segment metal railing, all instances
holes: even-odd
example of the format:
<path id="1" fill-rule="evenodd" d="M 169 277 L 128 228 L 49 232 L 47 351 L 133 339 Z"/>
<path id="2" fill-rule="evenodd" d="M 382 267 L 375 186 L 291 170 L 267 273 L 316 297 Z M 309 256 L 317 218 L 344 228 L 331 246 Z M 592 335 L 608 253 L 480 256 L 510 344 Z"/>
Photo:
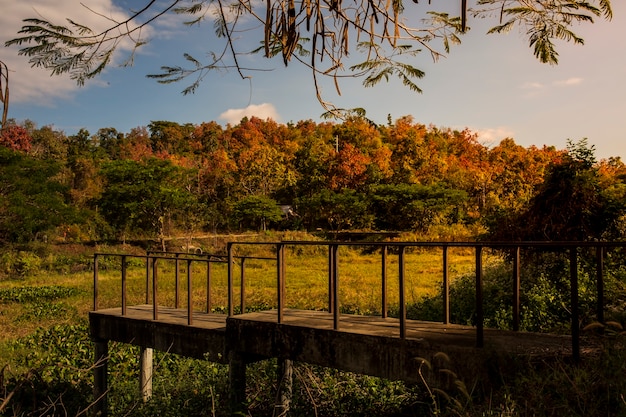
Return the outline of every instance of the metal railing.
<path id="1" fill-rule="evenodd" d="M 94 267 L 93 284 L 94 288 L 93 311 L 99 311 L 99 261 L 104 258 L 119 258 L 120 262 L 121 280 L 121 315 L 127 315 L 127 272 L 129 259 L 141 259 L 145 264 L 145 304 L 152 304 L 153 320 L 159 320 L 159 308 L 163 300 L 159 295 L 160 270 L 159 265 L 169 262 L 173 264 L 174 274 L 174 308 L 179 309 L 181 305 L 181 269 L 186 271 L 187 315 L 187 321 L 189 325 L 193 324 L 193 272 L 192 264 L 206 264 L 206 279 L 204 287 L 206 297 L 203 301 L 204 307 L 203 313 L 211 313 L 213 309 L 213 302 L 212 285 L 214 272 L 212 266 L 214 264 L 228 264 L 228 305 L 227 310 L 232 317 L 233 313 L 234 264 L 238 261 L 240 268 L 240 282 L 241 290 L 239 295 L 240 311 L 246 312 L 246 295 L 245 291 L 246 273 L 246 264 L 248 260 L 274 260 L 274 258 L 251 256 L 235 256 L 231 259 L 224 255 L 200 254 L 177 252 L 150 251 L 143 255 L 138 255 L 107 253 L 94 253 Z"/>
<path id="2" fill-rule="evenodd" d="M 475 259 L 475 309 L 476 347 L 484 346 L 483 256 L 486 248 L 507 252 L 512 261 L 512 329 L 518 331 L 520 327 L 520 260 L 522 251 L 537 250 L 568 253 L 569 263 L 571 334 L 573 357 L 578 361 L 580 354 L 579 278 L 578 273 L 579 251 L 583 248 L 595 248 L 597 305 L 596 310 L 596 320 L 604 323 L 604 257 L 608 248 L 626 248 L 626 242 L 491 242 L 487 243 L 465 242 L 366 242 L 281 241 L 277 242 L 231 242 L 227 244 L 227 255 L 217 255 L 158 252 L 149 252 L 143 256 L 98 253 L 94 255 L 94 310 L 98 310 L 98 261 L 103 257 L 121 257 L 121 296 L 122 315 L 126 315 L 126 268 L 128 257 L 145 259 L 146 271 L 145 303 L 149 304 L 152 292 L 153 320 L 159 320 L 158 263 L 163 262 L 175 262 L 175 308 L 179 308 L 179 263 L 186 264 L 187 278 L 187 320 L 189 325 L 193 324 L 192 275 L 192 263 L 206 263 L 206 289 L 205 312 L 210 313 L 212 308 L 211 291 L 212 271 L 210 266 L 214 263 L 227 263 L 227 316 L 235 316 L 235 264 L 239 259 L 240 271 L 239 282 L 240 286 L 239 305 L 241 314 L 246 312 L 246 261 L 252 259 L 275 262 L 276 272 L 276 310 L 278 323 L 284 322 L 286 283 L 286 247 L 315 246 L 327 247 L 328 273 L 328 312 L 333 315 L 333 329 L 339 330 L 341 326 L 341 312 L 339 264 L 339 248 L 343 246 L 367 248 L 374 248 L 381 253 L 381 317 L 386 318 L 388 314 L 388 267 L 391 247 L 397 255 L 398 299 L 398 337 L 405 339 L 407 330 L 407 310 L 406 293 L 407 289 L 406 254 L 408 248 L 437 248 L 441 249 L 442 269 L 442 294 L 443 306 L 442 323 L 450 324 L 450 305 L 449 248 L 463 248 L 473 250 Z M 236 249 L 245 246 L 271 247 L 275 257 L 241 256 L 236 254 Z"/>

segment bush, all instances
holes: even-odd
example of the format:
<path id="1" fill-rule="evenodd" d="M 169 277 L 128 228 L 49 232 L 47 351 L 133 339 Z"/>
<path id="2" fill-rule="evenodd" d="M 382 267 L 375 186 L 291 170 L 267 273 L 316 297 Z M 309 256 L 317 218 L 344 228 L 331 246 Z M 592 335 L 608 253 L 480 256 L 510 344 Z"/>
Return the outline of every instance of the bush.
<path id="1" fill-rule="evenodd" d="M 568 331 L 570 318 L 570 301 L 569 265 L 564 257 L 551 254 L 543 254 L 540 258 L 534 259 L 532 264 L 526 263 L 522 269 L 520 296 L 520 330 L 540 332 L 557 332 Z M 485 267 L 483 279 L 483 304 L 484 326 L 503 329 L 512 329 L 513 321 L 512 313 L 513 287 L 511 266 L 504 262 L 500 262 Z M 471 274 L 455 279 L 450 288 L 450 318 L 453 323 L 474 325 L 476 320 L 475 275 Z M 579 300 L 580 316 L 586 324 L 594 320 L 596 306 L 595 271 L 583 257 L 579 266 Z M 443 316 L 443 304 L 440 295 L 425 298 L 416 304 L 407 306 L 407 317 L 414 319 L 440 321 Z M 606 284 L 610 289 L 622 282 L 615 274 L 607 274 Z M 608 296 L 609 306 L 621 302 L 613 296 Z"/>

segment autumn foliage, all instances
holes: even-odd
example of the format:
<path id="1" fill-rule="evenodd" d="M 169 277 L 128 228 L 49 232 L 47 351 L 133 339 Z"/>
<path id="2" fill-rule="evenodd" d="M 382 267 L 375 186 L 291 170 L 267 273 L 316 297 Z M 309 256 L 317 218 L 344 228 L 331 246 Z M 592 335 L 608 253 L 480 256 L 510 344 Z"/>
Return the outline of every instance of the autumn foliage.
<path id="1" fill-rule="evenodd" d="M 31 143 L 32 139 L 28 131 L 23 127 L 16 125 L 9 125 L 0 130 L 0 145 L 13 150 L 21 152 L 28 152 L 31 148 Z"/>
<path id="2" fill-rule="evenodd" d="M 548 146 L 522 147 L 509 137 L 497 143 L 484 143 L 477 134 L 467 129 L 459 131 L 416 123 L 409 115 L 384 125 L 376 125 L 358 116 L 339 123 L 306 121 L 284 124 L 252 117 L 242 119 L 240 124 L 223 126 L 211 121 L 197 125 L 158 121 L 123 134 L 110 126 L 92 134 L 84 130 L 70 136 L 46 126 L 39 129 L 30 121 L 3 130 L 1 144 L 9 150 L 20 152 L 35 162 L 55 161 L 58 170 L 48 178 L 60 184 L 66 204 L 72 208 L 73 217 L 40 227 L 49 229 L 69 224 L 87 225 L 84 238 L 129 237 L 136 234 L 158 236 L 232 230 L 273 228 L 335 231 L 345 229 L 400 231 L 415 233 L 417 238 L 476 238 L 481 234 L 500 239 L 546 239 L 551 240 L 619 237 L 626 198 L 626 168 L 618 157 L 599 162 L 593 159 L 593 149 L 584 140 L 570 144 L 567 150 Z M 277 206 L 292 206 L 292 216 L 276 216 Z M 581 196 L 574 202 L 567 198 L 567 192 Z M 10 188 L 1 197 L 10 201 Z M 460 237 L 450 230 L 466 230 Z M 142 207 L 143 213 L 136 213 L 132 207 Z M 127 213 L 121 222 L 118 213 Z M 578 213 L 592 213 L 583 218 Z"/>

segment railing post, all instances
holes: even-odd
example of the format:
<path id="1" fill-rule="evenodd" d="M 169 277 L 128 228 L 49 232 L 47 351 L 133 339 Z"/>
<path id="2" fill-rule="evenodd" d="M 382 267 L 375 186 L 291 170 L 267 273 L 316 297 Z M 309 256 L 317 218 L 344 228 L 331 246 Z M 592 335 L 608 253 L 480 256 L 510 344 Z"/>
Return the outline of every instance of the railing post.
<path id="1" fill-rule="evenodd" d="M 177 252 L 175 255 L 175 308 L 178 309 L 180 304 L 179 303 L 179 294 L 180 290 L 179 277 L 179 267 L 180 269 L 179 260 L 179 255 Z"/>
<path id="2" fill-rule="evenodd" d="M 596 256 L 597 262 L 596 266 L 597 272 L 597 321 L 600 323 L 604 323 L 604 257 L 604 249 L 601 245 L 596 248 Z"/>
<path id="3" fill-rule="evenodd" d="M 580 358 L 580 345 L 579 310 L 578 277 L 577 247 L 573 245 L 570 249 L 570 277 L 571 299 L 571 327 L 572 353 L 574 362 L 579 362 Z"/>
<path id="4" fill-rule="evenodd" d="M 154 257 L 152 263 L 152 273 L 153 277 L 152 282 L 153 306 L 153 320 L 158 320 L 158 293 L 157 288 L 158 290 L 158 274 L 157 261 L 157 257 Z"/>
<path id="5" fill-rule="evenodd" d="M 277 322 L 282 324 L 284 317 L 284 294 L 285 285 L 284 281 L 285 279 L 284 272 L 285 274 L 284 264 L 284 244 L 280 243 L 276 247 L 277 265 L 277 303 L 278 315 Z"/>
<path id="6" fill-rule="evenodd" d="M 387 309 L 388 311 L 387 304 L 387 259 L 388 249 L 387 245 L 383 245 L 381 251 L 381 273 L 382 283 L 381 302 L 382 318 L 387 318 L 388 314 Z"/>
<path id="7" fill-rule="evenodd" d="M 449 288 L 449 260 L 448 258 L 449 248 L 446 244 L 443 247 L 443 295 L 443 324 L 450 324 L 450 311 Z"/>
<path id="8" fill-rule="evenodd" d="M 339 323 L 340 307 L 338 291 L 339 284 L 338 269 L 338 245 L 332 245 L 332 263 L 331 267 L 332 271 L 332 288 L 333 312 L 333 326 L 334 330 L 339 330 Z"/>
<path id="9" fill-rule="evenodd" d="M 188 325 L 193 325 L 193 305 L 192 272 L 192 263 L 191 259 L 187 259 L 187 293 Z"/>
<path id="10" fill-rule="evenodd" d="M 329 245 L 328 250 L 328 309 L 329 313 L 334 313 L 335 307 L 334 291 L 333 290 L 336 277 L 335 275 L 336 271 L 335 266 L 334 268 L 335 263 L 336 251 L 334 245 Z"/>
<path id="11" fill-rule="evenodd" d="M 228 295 L 227 293 L 228 309 L 228 315 L 229 317 L 234 315 L 233 296 L 233 261 L 234 263 L 233 254 L 233 243 L 228 241 L 227 246 L 228 259 L 227 272 L 228 270 L 227 277 L 227 287 Z"/>
<path id="12" fill-rule="evenodd" d="M 122 316 L 125 316 L 127 311 L 127 296 L 126 292 L 127 282 L 127 261 L 126 263 L 127 256 L 123 255 L 121 258 L 121 281 L 122 289 L 121 293 L 122 298 L 121 311 Z"/>
<path id="13" fill-rule="evenodd" d="M 399 267 L 399 313 L 400 335 L 401 340 L 406 338 L 406 316 L 405 293 L 405 246 L 399 246 L 399 262 L 398 260 Z"/>
<path id="14" fill-rule="evenodd" d="M 286 248 L 283 244 L 282 251 L 282 264 L 281 271 L 282 280 L 281 278 L 282 283 L 281 287 L 282 291 L 282 300 L 283 306 L 285 306 L 286 290 Z"/>
<path id="15" fill-rule="evenodd" d="M 520 247 L 516 246 L 514 249 L 513 258 L 513 312 L 512 310 L 513 318 L 513 331 L 519 331 L 520 325 L 520 260 Z"/>
<path id="16" fill-rule="evenodd" d="M 240 308 L 241 314 L 245 313 L 246 304 L 245 295 L 245 271 L 246 257 L 242 257 L 241 259 L 240 280 Z"/>
<path id="17" fill-rule="evenodd" d="M 150 254 L 151 253 L 147 252 L 146 257 L 146 269 L 145 290 L 145 304 L 149 304 L 150 300 L 149 296 L 150 294 L 150 284 L 149 286 L 150 280 Z"/>
<path id="18" fill-rule="evenodd" d="M 206 281 L 206 312 L 207 314 L 211 313 L 212 306 L 211 303 L 211 266 L 210 255 L 207 260 Z"/>
<path id="19" fill-rule="evenodd" d="M 98 289 L 99 291 L 98 284 L 98 254 L 94 254 L 94 260 L 93 269 L 94 267 L 93 280 L 94 291 L 93 302 L 93 311 L 97 311 L 99 306 L 98 299 Z"/>
<path id="20" fill-rule="evenodd" d="M 475 270 L 476 280 L 475 284 L 476 288 L 476 338 L 476 347 L 484 347 L 484 324 L 483 301 L 483 287 L 482 283 L 483 279 L 482 258 L 482 246 L 476 246 L 476 266 Z"/>

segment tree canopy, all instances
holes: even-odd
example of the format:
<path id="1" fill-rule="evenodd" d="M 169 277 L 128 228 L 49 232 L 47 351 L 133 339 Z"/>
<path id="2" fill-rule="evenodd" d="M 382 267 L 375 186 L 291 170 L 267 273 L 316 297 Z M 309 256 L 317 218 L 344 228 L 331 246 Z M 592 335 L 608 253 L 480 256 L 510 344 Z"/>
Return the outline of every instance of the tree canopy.
<path id="1" fill-rule="evenodd" d="M 280 57 L 285 66 L 296 60 L 310 68 L 318 99 L 331 114 L 336 116 L 343 112 L 324 100 L 318 87 L 318 77 L 326 76 L 333 77 L 338 91 L 340 77 L 361 77 L 365 86 L 371 86 L 395 76 L 411 90 L 420 91 L 417 81 L 425 75 L 415 64 L 415 55 L 426 53 L 435 59 L 448 53 L 452 44 L 459 43 L 462 35 L 468 28 L 468 17 L 493 19 L 495 24 L 488 33 L 502 33 L 517 28 L 525 36 L 537 59 L 547 64 L 558 64 L 555 40 L 583 44 L 584 40 L 573 31 L 573 25 L 581 23 L 593 23 L 595 18 L 612 19 L 611 0 L 490 0 L 460 1 L 458 17 L 435 9 L 430 0 L 426 11 L 419 11 L 421 19 L 413 17 L 409 20 L 406 12 L 418 7 L 418 0 L 407 2 L 400 0 L 357 0 L 353 2 L 338 0 L 268 0 L 264 2 L 252 2 L 248 0 L 149 0 L 143 7 L 129 13 L 126 20 L 116 21 L 101 15 L 110 22 L 105 30 L 97 31 L 70 19 L 63 24 L 45 20 L 39 17 L 26 19 L 18 37 L 7 42 L 5 46 L 20 45 L 20 54 L 29 57 L 32 65 L 45 68 L 53 74 L 68 74 L 80 84 L 97 75 L 112 61 L 113 52 L 125 41 L 134 44 L 133 52 L 147 42 L 141 30 L 169 14 L 186 15 L 186 26 L 213 22 L 217 37 L 223 40 L 221 49 L 209 51 L 207 62 L 185 53 L 186 66 L 163 65 L 161 73 L 148 75 L 161 83 L 177 82 L 191 77 L 192 81 L 182 92 L 186 94 L 195 91 L 207 74 L 215 70 L 234 69 L 245 79 L 253 68 L 242 67 L 239 60 L 243 54 L 258 52 L 269 58 Z M 249 51 L 251 44 L 261 45 Z"/>
<path id="2" fill-rule="evenodd" d="M 617 157 L 597 162 L 587 141 L 571 142 L 565 150 L 519 146 L 509 137 L 496 146 L 481 144 L 472 132 L 430 127 L 414 122 L 411 117 L 403 117 L 390 124 L 373 127 L 364 119 L 348 119 L 341 123 L 304 121 L 285 125 L 253 117 L 223 128 L 214 122 L 195 125 L 161 121 L 123 133 L 112 127 L 100 128 L 94 135 L 83 129 L 70 137 L 47 126 L 37 128 L 32 122 L 10 123 L 5 131 L 21 131 L 29 146 L 23 146 L 11 136 L 0 142 L 0 243 L 28 241 L 46 236 L 67 241 L 147 238 L 164 243 L 168 236 L 192 236 L 197 233 L 272 229 L 338 232 L 344 230 L 404 232 L 418 239 L 467 239 L 488 232 L 491 240 L 558 240 L 615 239 L 626 237 L 626 165 Z M 287 216 L 280 206 L 292 209 Z"/>

